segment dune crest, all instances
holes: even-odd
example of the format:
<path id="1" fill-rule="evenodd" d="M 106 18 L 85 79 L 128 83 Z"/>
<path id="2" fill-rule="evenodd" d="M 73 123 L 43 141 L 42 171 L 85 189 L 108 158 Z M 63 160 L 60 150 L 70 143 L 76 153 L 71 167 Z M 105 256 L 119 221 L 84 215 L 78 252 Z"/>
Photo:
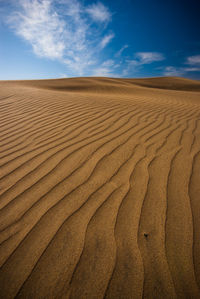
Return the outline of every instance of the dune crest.
<path id="1" fill-rule="evenodd" d="M 200 200 L 200 82 L 179 78 L 123 79 L 102 78 L 74 78 L 70 79 L 17 81 L 0 81 L 0 225 L 0 298 L 103 298 L 109 299 L 118 298 L 200 298 Z"/>

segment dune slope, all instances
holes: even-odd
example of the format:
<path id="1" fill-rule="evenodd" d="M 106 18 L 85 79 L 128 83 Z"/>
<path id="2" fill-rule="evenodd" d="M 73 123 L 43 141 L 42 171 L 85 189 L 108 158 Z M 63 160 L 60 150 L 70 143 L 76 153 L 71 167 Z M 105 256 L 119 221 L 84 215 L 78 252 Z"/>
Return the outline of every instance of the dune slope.
<path id="1" fill-rule="evenodd" d="M 88 78 L 76 78 L 72 79 L 19 81 L 0 81 L 0 94 L 0 298 L 86 298 L 90 299 L 173 298 L 200 298 L 200 171 L 200 82 L 178 78 L 130 79 Z"/>

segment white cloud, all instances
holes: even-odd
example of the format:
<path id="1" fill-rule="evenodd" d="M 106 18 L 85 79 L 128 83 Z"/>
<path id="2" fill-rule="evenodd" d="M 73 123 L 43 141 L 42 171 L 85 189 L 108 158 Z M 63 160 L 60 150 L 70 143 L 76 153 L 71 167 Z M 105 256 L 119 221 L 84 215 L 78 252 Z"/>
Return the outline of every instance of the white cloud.
<path id="1" fill-rule="evenodd" d="M 103 68 L 104 67 L 110 67 L 114 66 L 115 62 L 114 60 L 110 59 L 105 61 L 102 63 Z"/>
<path id="2" fill-rule="evenodd" d="M 196 55 L 194 56 L 190 56 L 186 58 L 185 64 L 186 64 L 190 65 L 187 67 L 179 66 L 181 67 L 169 66 L 165 67 L 164 70 L 163 75 L 168 76 L 181 76 L 187 73 L 192 72 L 200 72 L 200 55 Z"/>
<path id="3" fill-rule="evenodd" d="M 157 61 L 161 61 L 165 59 L 164 55 L 162 53 L 156 52 L 139 52 L 135 54 L 136 59 L 138 59 L 138 63 L 141 64 L 149 64 Z"/>
<path id="4" fill-rule="evenodd" d="M 123 51 L 127 48 L 128 48 L 128 45 L 124 45 L 115 55 L 115 57 L 120 57 Z"/>
<path id="5" fill-rule="evenodd" d="M 188 72 L 198 72 L 200 71 L 200 67 L 182 67 L 166 66 L 164 70 L 163 75 L 168 76 L 181 76 Z"/>
<path id="6" fill-rule="evenodd" d="M 52 9 L 50 0 L 41 1 L 37 0 L 23 0 L 19 1 L 21 10 L 16 12 L 11 16 L 9 17 L 8 21 L 13 29 L 15 30 L 16 34 L 23 38 L 31 44 L 33 48 L 34 53 L 39 56 L 51 58 L 53 59 L 62 57 L 64 52 L 65 47 L 64 38 L 65 24 L 59 17 Z"/>
<path id="7" fill-rule="evenodd" d="M 134 59 L 135 60 L 128 60 L 126 61 L 129 67 L 130 66 L 131 67 L 136 66 L 140 66 L 143 64 L 139 61 Z"/>
<path id="8" fill-rule="evenodd" d="M 196 72 L 200 71 L 200 67 L 186 67 L 188 68 L 184 68 L 182 69 L 186 72 Z"/>
<path id="9" fill-rule="evenodd" d="M 163 75 L 166 76 L 180 76 L 184 74 L 184 72 L 181 68 L 177 68 L 173 66 L 167 66 L 164 71 Z"/>
<path id="10" fill-rule="evenodd" d="M 125 66 L 123 70 L 122 69 L 122 74 L 125 78 L 126 77 L 133 74 L 138 74 L 139 76 L 139 71 L 142 69 L 143 65 L 161 61 L 165 59 L 165 57 L 162 53 L 156 52 L 138 52 L 134 54 L 135 59 L 127 59 L 125 62 Z"/>
<path id="11" fill-rule="evenodd" d="M 84 76 L 82 75 L 87 75 L 88 70 L 90 70 L 91 66 L 95 66 L 97 63 L 98 62 L 94 60 L 90 60 L 92 59 L 89 53 L 88 57 L 86 56 L 81 58 L 81 56 L 76 56 L 66 59 L 63 60 L 63 62 L 72 72 L 73 73 L 77 75 Z"/>
<path id="12" fill-rule="evenodd" d="M 111 20 L 111 16 L 112 16 L 110 12 L 106 6 L 99 2 L 98 3 L 90 5 L 86 10 L 86 11 L 92 19 L 96 22 L 109 22 Z"/>
<path id="13" fill-rule="evenodd" d="M 65 73 L 61 74 L 60 73 L 59 78 L 68 78 L 67 74 L 63 74 Z"/>
<path id="14" fill-rule="evenodd" d="M 99 45 L 100 49 L 102 49 L 106 47 L 110 41 L 114 38 L 114 34 L 113 33 L 109 33 L 111 34 L 106 34 L 108 35 L 104 36 Z"/>
<path id="15" fill-rule="evenodd" d="M 113 69 L 108 68 L 110 67 L 105 67 L 101 66 L 103 67 L 96 68 L 93 73 L 92 75 L 95 76 L 99 76 L 114 77 L 112 78 L 117 77 L 121 77 L 121 75 L 114 72 L 113 73 Z"/>
<path id="16" fill-rule="evenodd" d="M 8 23 L 16 34 L 28 42 L 32 47 L 34 53 L 38 56 L 47 58 L 57 60 L 66 65 L 68 69 L 68 75 L 87 75 L 93 72 L 94 68 L 99 66 L 99 60 L 101 57 L 101 52 L 114 37 L 114 33 L 105 33 L 106 27 L 102 28 L 94 27 L 93 22 L 104 22 L 108 23 L 111 19 L 111 13 L 107 7 L 100 2 L 89 6 L 84 6 L 83 2 L 79 0 L 19 0 L 15 5 L 15 11 L 8 18 Z M 105 36 L 102 38 L 102 33 Z"/>
<path id="17" fill-rule="evenodd" d="M 200 55 L 197 55 L 193 56 L 187 57 L 186 62 L 187 64 L 194 65 L 200 65 Z"/>
<path id="18" fill-rule="evenodd" d="M 119 69 L 120 65 L 121 64 L 116 63 L 116 61 L 112 59 L 109 59 L 103 62 L 102 63 L 100 67 L 95 68 L 92 74 L 94 76 L 101 76 L 120 77 L 122 76 L 116 73 L 116 69 Z"/>
<path id="19" fill-rule="evenodd" d="M 126 61 L 126 65 L 122 72 L 123 76 L 126 77 L 129 75 L 131 75 L 134 73 L 138 73 L 145 64 L 152 64 L 150 63 L 161 61 L 165 59 L 165 57 L 162 53 L 156 52 L 138 52 L 134 54 L 135 59 L 127 59 Z"/>
<path id="20" fill-rule="evenodd" d="M 122 77 L 127 77 L 133 74 L 133 73 L 135 74 L 140 70 L 142 66 L 139 62 L 140 61 L 134 60 L 126 60 L 125 65 L 125 66 L 122 71 Z"/>
<path id="21" fill-rule="evenodd" d="M 110 76 L 111 74 L 111 70 L 109 68 L 105 67 L 99 67 L 98 69 L 97 67 L 93 73 L 93 76 Z"/>

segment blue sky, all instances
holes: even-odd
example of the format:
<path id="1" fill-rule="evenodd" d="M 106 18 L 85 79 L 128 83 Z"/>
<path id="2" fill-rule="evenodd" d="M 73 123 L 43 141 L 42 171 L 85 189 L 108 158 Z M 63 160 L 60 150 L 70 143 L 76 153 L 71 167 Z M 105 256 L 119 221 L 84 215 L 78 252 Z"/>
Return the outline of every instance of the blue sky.
<path id="1" fill-rule="evenodd" d="M 194 0 L 109 0 L 105 1 L 77 0 L 0 0 L 0 80 L 9 79 L 37 79 L 85 76 L 132 77 L 175 76 L 181 76 L 200 80 L 200 1 Z"/>

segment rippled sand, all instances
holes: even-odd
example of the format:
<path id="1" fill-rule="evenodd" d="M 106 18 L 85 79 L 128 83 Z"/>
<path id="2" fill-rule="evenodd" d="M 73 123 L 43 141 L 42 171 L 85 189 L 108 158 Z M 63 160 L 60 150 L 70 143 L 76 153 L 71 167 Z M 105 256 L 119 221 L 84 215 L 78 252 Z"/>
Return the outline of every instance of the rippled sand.
<path id="1" fill-rule="evenodd" d="M 131 79 L 85 78 L 27 81 L 0 81 L 0 298 L 65 298 L 80 299 L 185 298 L 200 298 L 200 87 L 200 82 L 177 78 Z"/>

